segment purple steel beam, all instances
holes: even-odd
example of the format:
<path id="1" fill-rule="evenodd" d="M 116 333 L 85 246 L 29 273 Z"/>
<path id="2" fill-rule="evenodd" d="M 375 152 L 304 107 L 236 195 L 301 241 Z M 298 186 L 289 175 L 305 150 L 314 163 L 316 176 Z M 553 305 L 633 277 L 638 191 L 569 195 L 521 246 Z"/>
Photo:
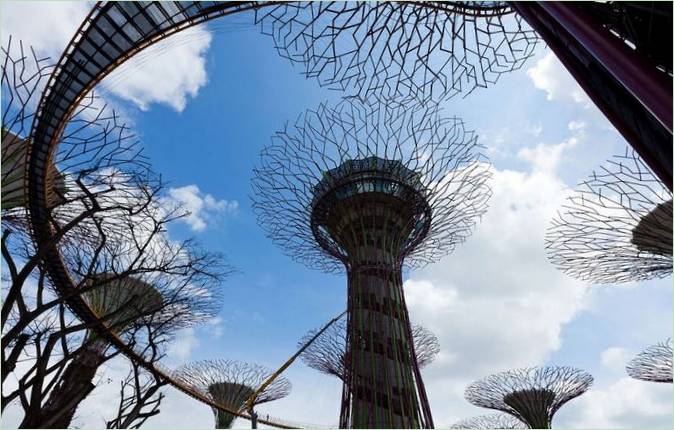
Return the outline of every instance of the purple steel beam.
<path id="1" fill-rule="evenodd" d="M 672 81 L 648 64 L 639 52 L 632 50 L 585 12 L 569 2 L 547 2 L 543 1 L 537 3 L 564 27 L 567 32 L 573 37 L 598 61 L 636 98 L 641 102 L 656 119 L 672 134 Z"/>
<path id="2" fill-rule="evenodd" d="M 565 3 L 559 8 L 552 7 L 554 13 L 550 12 L 548 2 L 511 2 L 512 6 L 540 35 L 595 104 L 644 160 L 663 183 L 672 191 L 672 134 L 671 130 L 672 108 L 672 82 L 647 64 L 637 52 L 631 50 L 577 6 Z M 652 113 L 658 110 L 662 120 Z"/>

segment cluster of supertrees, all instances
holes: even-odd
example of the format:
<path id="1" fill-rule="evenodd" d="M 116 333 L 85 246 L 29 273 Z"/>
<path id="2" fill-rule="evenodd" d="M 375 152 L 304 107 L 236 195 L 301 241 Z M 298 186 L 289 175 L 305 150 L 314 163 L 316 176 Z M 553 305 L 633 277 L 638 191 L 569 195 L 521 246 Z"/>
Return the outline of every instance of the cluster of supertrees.
<path id="1" fill-rule="evenodd" d="M 420 370 L 440 352 L 436 337 L 427 330 L 411 324 L 403 289 L 403 270 L 435 262 L 465 241 L 488 206 L 490 169 L 475 136 L 459 118 L 443 116 L 436 102 L 494 83 L 502 74 L 518 68 L 531 56 L 539 38 L 507 2 L 273 2 L 244 4 L 240 10 L 254 9 L 256 25 L 272 37 L 279 54 L 304 66 L 303 74 L 344 91 L 347 97 L 335 105 L 321 104 L 273 136 L 253 174 L 254 206 L 260 226 L 283 251 L 312 269 L 347 274 L 347 316 L 302 338 L 299 352 L 307 365 L 342 380 L 339 428 L 432 428 L 434 423 Z M 65 294 L 48 263 L 54 256 L 53 245 L 31 241 L 29 179 L 25 177 L 35 135 L 57 135 L 54 123 L 31 129 L 37 99 L 54 67 L 20 46 L 19 56 L 3 49 L 2 196 L 3 218 L 2 253 L 10 272 L 2 310 L 2 369 L 13 372 L 20 357 L 32 354 L 38 365 L 18 378 L 18 388 L 6 390 L 3 371 L 2 408 L 18 398 L 26 414 L 21 427 L 68 427 L 80 402 L 94 389 L 97 370 L 119 352 L 132 356 L 130 376 L 122 385 L 119 413 L 107 425 L 113 428 L 139 426 L 159 411 L 160 387 L 170 382 L 212 405 L 216 428 L 230 428 L 237 415 L 247 410 L 255 425 L 253 406 L 289 395 L 290 383 L 273 371 L 245 362 L 213 360 L 189 364 L 167 377 L 149 371 L 165 354 L 165 346 L 177 329 L 204 322 L 219 310 L 218 284 L 231 270 L 218 255 L 202 252 L 190 241 L 175 243 L 164 234 L 167 224 L 185 214 L 180 208 L 160 208 L 161 181 L 150 169 L 130 132 L 92 93 L 82 97 L 59 138 L 57 150 L 42 162 L 47 220 L 58 245 L 57 258 L 68 270 L 81 304 L 97 317 L 93 325 L 78 320 L 75 300 Z M 553 262 L 571 275 L 600 283 L 639 280 L 672 274 L 672 196 L 635 154 L 628 154 L 585 183 L 550 230 L 548 244 Z M 135 49 L 160 40 L 157 33 L 229 13 L 230 3 L 110 3 L 97 5 L 68 55 L 90 59 L 55 68 L 73 86 L 84 92 Z M 473 404 L 502 412 L 458 422 L 456 428 L 550 428 L 555 411 L 590 388 L 592 376 L 568 366 L 512 369 L 469 385 L 465 397 Z M 638 379 L 671 383 L 671 346 L 671 341 L 646 350 L 628 365 L 628 373 Z M 63 97 L 50 112 L 63 108 L 76 90 L 55 82 Z M 27 280 L 37 282 L 37 295 L 27 294 Z"/>

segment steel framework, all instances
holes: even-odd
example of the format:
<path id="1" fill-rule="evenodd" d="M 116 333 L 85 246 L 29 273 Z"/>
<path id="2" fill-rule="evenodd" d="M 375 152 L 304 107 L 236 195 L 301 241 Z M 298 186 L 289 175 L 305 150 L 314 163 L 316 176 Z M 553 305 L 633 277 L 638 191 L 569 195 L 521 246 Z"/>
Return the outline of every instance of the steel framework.
<path id="1" fill-rule="evenodd" d="M 507 2 L 286 2 L 273 7 L 256 10 L 256 19 L 265 34 L 271 35 L 281 56 L 302 65 L 304 75 L 317 78 L 320 84 L 346 91 L 348 95 L 365 99 L 374 93 L 388 97 L 411 97 L 423 102 L 469 93 L 478 87 L 485 87 L 496 82 L 501 75 L 521 67 L 532 54 L 539 38 L 511 8 Z"/>
<path id="2" fill-rule="evenodd" d="M 26 158 L 26 191 L 29 201 L 30 226 L 35 242 L 43 244 L 55 243 L 55 228 L 50 223 L 49 197 L 51 190 L 48 175 L 50 162 L 57 151 L 66 125 L 83 98 L 106 76 L 121 64 L 143 49 L 186 28 L 221 16 L 274 6 L 275 2 L 99 2 L 85 19 L 64 52 L 49 79 L 39 102 L 29 137 L 31 143 Z M 158 368 L 147 361 L 99 322 L 95 314 L 81 297 L 73 293 L 77 288 L 61 258 L 58 247 L 51 245 L 45 256 L 45 266 L 59 294 L 66 298 L 67 305 L 81 320 L 94 326 L 98 333 L 128 357 L 149 370 L 157 377 L 169 380 L 176 388 L 212 406 L 239 416 L 248 417 L 220 405 L 171 379 L 170 373 Z M 454 7 L 474 15 L 481 15 L 481 9 L 496 12 L 503 7 L 491 5 L 486 8 L 457 2 Z M 416 6 L 442 10 L 450 7 L 443 3 L 420 3 Z M 287 425 L 260 420 L 261 423 L 286 427 Z"/>
<path id="3" fill-rule="evenodd" d="M 584 371 L 568 367 L 537 367 L 510 370 L 487 377 L 466 387 L 465 396 L 467 400 L 477 406 L 499 410 L 510 414 L 535 429 L 550 428 L 554 415 L 561 406 L 584 393 L 592 385 L 593 377 Z"/>
<path id="4" fill-rule="evenodd" d="M 673 354 L 672 345 L 672 340 L 668 339 L 667 341 L 650 346 L 640 353 L 626 365 L 626 370 L 628 375 L 636 379 L 653 382 L 673 383 L 672 370 L 672 358 Z"/>
<path id="5" fill-rule="evenodd" d="M 239 412 L 243 411 L 247 400 L 255 391 L 274 372 L 261 366 L 238 361 L 216 359 L 218 360 L 207 360 L 188 364 L 179 369 L 176 375 L 177 379 L 210 397 L 216 402 Z M 270 402 L 285 397 L 290 393 L 291 385 L 288 380 L 282 377 L 277 377 L 274 381 L 262 390 L 255 399 L 254 405 Z M 230 428 L 236 416 L 213 407 L 216 428 L 221 429 Z"/>
<path id="6" fill-rule="evenodd" d="M 546 246 L 551 262 L 566 273 L 579 279 L 602 283 L 634 281 L 667 276 L 672 273 L 672 194 L 662 182 L 654 176 L 646 164 L 630 149 L 625 154 L 611 159 L 582 184 L 563 206 L 563 210 L 553 221 L 546 235 Z"/>
<path id="7" fill-rule="evenodd" d="M 381 100 L 368 104 L 348 98 L 334 107 L 322 105 L 301 115 L 293 127 L 278 132 L 261 154 L 260 166 L 253 171 L 254 207 L 260 224 L 270 239 L 296 260 L 328 272 L 347 272 L 348 290 L 346 354 L 340 427 L 377 428 L 432 426 L 432 420 L 421 378 L 402 288 L 402 267 L 423 265 L 450 252 L 469 235 L 476 221 L 485 211 L 490 192 L 486 182 L 490 175 L 489 166 L 479 154 L 475 136 L 465 130 L 461 120 L 440 118 L 437 107 L 403 105 L 391 100 Z"/>
<path id="8" fill-rule="evenodd" d="M 529 428 L 523 422 L 511 415 L 502 413 L 496 413 L 498 414 L 482 415 L 473 417 L 462 420 L 455 423 L 449 428 L 456 429 L 522 429 Z"/>
<path id="9" fill-rule="evenodd" d="M 323 373 L 335 376 L 343 380 L 345 379 L 346 367 L 345 359 L 346 351 L 347 333 L 346 318 L 341 318 L 333 324 L 309 346 L 301 356 L 304 363 L 310 367 Z M 418 325 L 412 325 L 412 340 L 419 368 L 422 368 L 434 361 L 440 350 L 438 339 L 430 330 Z M 311 330 L 298 342 L 298 346 L 303 345 L 316 334 L 316 330 Z"/>

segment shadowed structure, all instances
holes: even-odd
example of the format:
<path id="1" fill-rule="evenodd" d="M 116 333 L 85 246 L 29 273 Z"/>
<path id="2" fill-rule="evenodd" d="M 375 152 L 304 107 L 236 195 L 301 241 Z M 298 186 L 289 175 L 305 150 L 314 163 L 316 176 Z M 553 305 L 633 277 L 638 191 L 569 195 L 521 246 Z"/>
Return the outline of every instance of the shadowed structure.
<path id="1" fill-rule="evenodd" d="M 477 87 L 485 87 L 496 82 L 500 75 L 519 68 L 532 54 L 539 39 L 519 15 L 515 14 L 507 2 L 288 2 L 272 7 L 256 9 L 256 20 L 264 33 L 272 36 L 280 55 L 302 65 L 305 76 L 317 78 L 321 85 L 340 89 L 364 99 L 373 94 L 389 97 L 411 97 L 424 101 L 470 92 Z"/>
<path id="2" fill-rule="evenodd" d="M 292 128 L 276 133 L 270 145 L 262 150 L 260 167 L 254 170 L 254 205 L 260 225 L 272 240 L 295 259 L 313 268 L 331 272 L 348 272 L 346 355 L 340 423 L 341 428 L 371 428 L 432 427 L 432 418 L 420 374 L 402 287 L 402 268 L 424 265 L 450 252 L 470 234 L 476 221 L 485 211 L 490 192 L 486 182 L 490 175 L 488 164 L 482 160 L 474 134 L 465 130 L 461 120 L 441 118 L 437 108 L 378 101 L 366 104 L 351 98 L 332 108 L 324 105 L 301 116 Z"/>
<path id="3" fill-rule="evenodd" d="M 655 177 L 647 166 L 631 149 L 625 155 L 613 157 L 587 180 L 581 184 L 574 194 L 565 201 L 563 209 L 553 221 L 546 235 L 546 246 L 551 262 L 566 273 L 579 279 L 599 283 L 629 282 L 664 277 L 672 274 L 672 194 L 662 182 Z"/>
<path id="4" fill-rule="evenodd" d="M 243 411 L 246 401 L 267 378 L 272 375 L 272 371 L 261 366 L 238 361 L 217 359 L 197 362 L 186 365 L 179 369 L 175 375 L 177 379 L 207 394 L 219 403 L 227 406 L 236 411 Z M 289 381 L 282 377 L 277 377 L 272 383 L 259 393 L 255 400 L 255 405 L 276 400 L 285 397 L 290 393 L 291 385 Z M 216 429 L 230 428 L 235 418 L 234 415 L 213 408 Z"/>
<path id="5" fill-rule="evenodd" d="M 672 339 L 666 341 L 649 347 L 639 354 L 627 364 L 626 369 L 629 376 L 636 379 L 653 382 L 673 383 L 672 370 L 672 357 L 673 353 L 672 346 Z"/>
<path id="6" fill-rule="evenodd" d="M 482 415 L 469 418 L 459 421 L 452 425 L 450 428 L 455 429 L 523 429 L 528 428 L 526 424 L 511 415 L 502 413 L 498 413 L 496 414 Z"/>
<path id="7" fill-rule="evenodd" d="M 337 377 L 344 381 L 345 371 L 345 362 L 347 330 L 345 317 L 334 323 L 306 349 L 301 358 L 306 365 L 320 372 Z M 412 325 L 412 339 L 419 369 L 432 362 L 440 351 L 440 347 L 436 336 L 430 331 L 418 325 Z M 303 345 L 316 334 L 317 330 L 310 330 L 297 344 Z"/>
<path id="8" fill-rule="evenodd" d="M 525 423 L 531 428 L 551 428 L 552 419 L 559 408 L 572 399 L 584 393 L 589 388 L 593 381 L 592 376 L 583 371 L 568 367 L 535 367 L 510 370 L 487 377 L 468 386 L 465 392 L 466 399 L 474 405 L 502 411 L 510 414 Z"/>

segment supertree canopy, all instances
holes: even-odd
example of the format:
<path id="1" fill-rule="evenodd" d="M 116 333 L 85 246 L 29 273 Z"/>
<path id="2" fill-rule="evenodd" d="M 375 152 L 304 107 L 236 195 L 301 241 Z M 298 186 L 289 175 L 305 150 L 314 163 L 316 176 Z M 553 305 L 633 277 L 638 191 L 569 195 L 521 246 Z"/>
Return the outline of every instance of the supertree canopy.
<path id="1" fill-rule="evenodd" d="M 347 336 L 346 318 L 341 318 L 334 323 L 321 335 L 302 353 L 301 357 L 305 364 L 314 369 L 326 374 L 335 376 L 343 380 L 345 376 L 345 360 Z M 431 363 L 440 351 L 440 347 L 437 338 L 432 332 L 425 328 L 417 325 L 412 325 L 412 342 L 419 369 Z M 317 330 L 310 330 L 297 344 L 303 345 L 316 334 Z"/>
<path id="2" fill-rule="evenodd" d="M 672 374 L 672 357 L 673 353 L 672 346 L 672 340 L 668 339 L 667 341 L 650 346 L 630 361 L 626 367 L 627 373 L 634 378 L 646 381 L 672 383 L 673 379 Z"/>
<path id="3" fill-rule="evenodd" d="M 510 414 L 527 424 L 531 428 L 550 428 L 554 415 L 561 406 L 584 393 L 589 388 L 593 381 L 592 376 L 585 372 L 574 368 L 566 367 L 536 367 L 510 370 L 487 377 L 468 386 L 465 392 L 465 396 L 467 400 L 477 406 L 499 410 Z"/>
<path id="4" fill-rule="evenodd" d="M 496 414 L 482 415 L 469 418 L 459 421 L 452 425 L 450 428 L 455 429 L 523 429 L 528 428 L 526 424 L 509 414 L 497 413 Z"/>
<path id="5" fill-rule="evenodd" d="M 546 235 L 546 245 L 550 261 L 566 273 L 580 279 L 600 283 L 636 281 L 667 276 L 672 273 L 672 194 L 662 182 L 657 179 L 646 165 L 633 151 L 629 150 L 622 156 L 617 156 L 610 160 L 581 185 L 574 195 L 568 198 L 561 213 L 554 219 Z"/>
<path id="6" fill-rule="evenodd" d="M 486 183 L 490 175 L 488 164 L 480 157 L 474 134 L 466 131 L 461 120 L 440 118 L 437 107 L 426 107 L 379 101 L 368 104 L 350 98 L 333 107 L 324 105 L 301 116 L 292 128 L 277 133 L 261 155 L 261 165 L 253 172 L 254 204 L 259 223 L 271 239 L 294 258 L 310 267 L 330 271 L 346 270 L 348 281 L 346 363 L 340 420 L 340 427 L 367 428 L 390 428 L 432 426 L 432 419 L 420 374 L 402 288 L 402 267 L 427 264 L 450 252 L 469 235 L 478 217 L 485 212 L 490 191 Z"/>
<path id="7" fill-rule="evenodd" d="M 200 391 L 204 392 L 219 403 L 238 411 L 242 411 L 248 398 L 272 375 L 272 371 L 261 366 L 238 361 L 217 359 L 197 362 L 186 365 L 179 369 L 176 374 L 176 378 Z M 282 377 L 277 377 L 274 381 L 258 394 L 255 400 L 254 405 L 272 401 L 285 397 L 290 393 L 291 385 L 289 381 Z M 230 428 L 236 416 L 213 408 L 216 429 Z"/>
<path id="8" fill-rule="evenodd" d="M 537 36 L 506 2 L 453 2 L 286 2 L 278 6 L 256 9 L 256 19 L 264 33 L 272 36 L 279 54 L 293 62 L 302 64 L 305 76 L 317 78 L 322 85 L 346 90 L 348 94 L 365 98 L 373 93 L 390 97 L 413 97 L 421 101 L 470 92 L 477 87 L 485 87 L 495 82 L 501 74 L 517 69 L 531 56 L 538 40 Z"/>

